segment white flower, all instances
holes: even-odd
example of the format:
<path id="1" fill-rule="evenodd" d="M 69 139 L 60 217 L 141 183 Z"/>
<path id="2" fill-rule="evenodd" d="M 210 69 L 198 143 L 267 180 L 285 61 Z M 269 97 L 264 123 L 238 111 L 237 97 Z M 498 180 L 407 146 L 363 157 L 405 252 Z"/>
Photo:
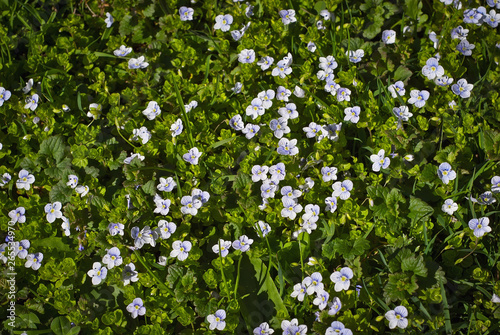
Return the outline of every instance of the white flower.
<path id="1" fill-rule="evenodd" d="M 458 209 L 458 205 L 451 199 L 447 199 L 442 206 L 442 211 L 450 215 L 454 215 L 452 214 Z"/>

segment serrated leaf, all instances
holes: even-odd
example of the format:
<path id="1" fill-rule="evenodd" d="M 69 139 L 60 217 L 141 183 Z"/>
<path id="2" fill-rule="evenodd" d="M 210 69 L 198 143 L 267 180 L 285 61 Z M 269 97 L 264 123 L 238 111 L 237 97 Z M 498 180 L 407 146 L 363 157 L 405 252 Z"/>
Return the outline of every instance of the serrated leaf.
<path id="1" fill-rule="evenodd" d="M 404 271 L 410 271 L 414 273 L 414 274 L 422 277 L 426 277 L 428 272 L 422 255 L 417 256 L 413 255 L 407 258 L 403 259 L 402 260 L 401 265 L 401 269 Z"/>
<path id="2" fill-rule="evenodd" d="M 146 183 L 147 184 L 142 185 L 142 188 L 145 193 L 149 195 L 153 196 L 156 194 L 156 190 L 155 181 L 153 180 L 151 180 Z"/>
<path id="3" fill-rule="evenodd" d="M 52 203 L 58 201 L 62 203 L 63 205 L 71 201 L 71 195 L 73 194 L 74 190 L 69 187 L 65 184 L 63 180 L 60 181 L 60 182 L 52 187 L 49 193 L 49 198 Z"/>
<path id="4" fill-rule="evenodd" d="M 410 199 L 410 203 L 409 208 L 410 212 L 408 215 L 409 218 L 411 218 L 413 224 L 419 221 L 425 221 L 432 215 L 434 211 L 433 207 L 432 207 L 425 202 L 419 198 L 418 198 L 411 196 Z"/>
<path id="5" fill-rule="evenodd" d="M 45 155 L 53 157 L 57 162 L 61 161 L 64 157 L 65 153 L 65 144 L 63 140 L 60 136 L 51 136 L 43 141 L 40 146 L 39 155 Z"/>

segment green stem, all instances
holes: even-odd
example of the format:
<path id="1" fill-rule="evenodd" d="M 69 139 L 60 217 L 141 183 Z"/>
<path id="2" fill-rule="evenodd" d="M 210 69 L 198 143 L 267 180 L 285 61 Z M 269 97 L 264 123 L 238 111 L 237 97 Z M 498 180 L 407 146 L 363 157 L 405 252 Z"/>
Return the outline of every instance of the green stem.
<path id="1" fill-rule="evenodd" d="M 236 301 L 238 301 L 237 296 L 237 291 L 239 283 L 240 275 L 240 268 L 243 255 L 243 252 L 241 252 L 240 257 L 238 261 L 237 276 L 235 284 L 234 295 L 235 302 Z"/>
<path id="2" fill-rule="evenodd" d="M 118 134 L 122 137 L 123 141 L 124 140 L 130 145 L 135 148 L 138 148 L 134 145 L 123 136 L 120 131 L 120 126 L 119 126 L 117 118 L 115 116 L 115 123 Z"/>
<path id="3" fill-rule="evenodd" d="M 166 291 L 174 296 L 175 296 L 174 292 L 159 279 L 151 270 L 137 250 L 134 250 L 134 253 L 139 261 L 146 269 L 152 278 L 154 278 L 158 285 L 165 289 Z"/>

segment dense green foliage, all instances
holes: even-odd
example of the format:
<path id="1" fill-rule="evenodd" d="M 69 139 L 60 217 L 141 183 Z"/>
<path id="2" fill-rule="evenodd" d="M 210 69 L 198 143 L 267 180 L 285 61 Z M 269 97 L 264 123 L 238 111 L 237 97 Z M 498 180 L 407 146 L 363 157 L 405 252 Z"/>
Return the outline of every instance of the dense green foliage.
<path id="1" fill-rule="evenodd" d="M 8 264 L 2 265 L 0 312 L 2 334 L 125 334 L 248 334 L 265 321 L 280 335 L 282 321 L 297 318 L 310 334 L 324 334 L 333 321 L 340 321 L 355 334 L 497 334 L 500 330 L 500 306 L 492 297 L 500 294 L 500 255 L 498 193 L 483 195 L 495 187 L 493 177 L 500 175 L 500 54 L 498 29 L 485 24 L 464 23 L 464 11 L 481 6 L 495 10 L 482 1 L 463 2 L 460 10 L 437 0 L 296 1 L 252 0 L 254 16 L 246 16 L 247 3 L 228 1 L 125 0 L 53 1 L 0 0 L 0 85 L 13 95 L 0 106 L 0 176 L 9 173 L 13 179 L 0 188 L 0 229 L 6 238 L 10 227 L 15 227 L 15 241 L 30 240 L 29 254 L 42 253 L 44 258 L 36 271 L 23 258 L 15 257 L 16 327 L 9 326 Z M 279 186 L 303 190 L 296 202 L 320 206 L 317 228 L 305 233 L 303 211 L 293 219 L 282 216 L 283 205 L 280 190 L 262 207 L 261 182 L 252 182 L 252 166 L 269 166 L 284 163 L 287 173 Z M 288 121 L 289 132 L 282 137 L 297 140 L 298 155 L 282 155 L 276 150 L 281 144 L 268 125 L 287 103 L 274 98 L 272 107 L 254 121 L 245 111 L 260 92 L 280 87 L 304 89 L 304 97 L 290 96 L 300 116 Z M 317 271 L 322 275 L 325 290 L 343 303 L 335 316 L 313 304 L 315 295 L 306 295 L 302 301 L 291 296 L 295 285 Z M 175 223 L 177 228 L 170 237 L 134 249 L 133 227 L 157 229 L 160 219 Z M 334 82 L 351 91 L 350 102 L 325 91 L 325 82 L 319 78 L 320 57 L 335 57 Z M 106 277 L 96 286 L 88 272 L 114 247 L 118 248 L 124 263 L 109 269 Z M 454 79 L 452 85 L 441 87 L 421 73 L 428 60 L 437 54 L 446 75 Z M 235 241 L 244 234 L 254 241 L 247 253 L 230 249 L 226 257 L 212 249 L 220 240 Z M 211 196 L 195 214 L 183 214 L 181 200 L 198 188 Z M 337 198 L 337 209 L 326 210 L 325 199 L 332 196 L 332 184 L 348 179 L 354 184 L 348 199 Z M 384 315 L 399 305 L 408 308 L 408 327 L 391 329 Z M 460 39 L 451 39 L 451 30 L 459 26 L 469 30 L 467 41 L 476 45 L 469 57 L 456 50 Z M 313 122 L 323 126 L 342 123 L 337 132 L 321 139 L 308 137 L 303 129 Z M 348 290 L 336 291 L 330 275 L 346 266 L 354 271 Z M 45 205 L 60 202 L 69 224 L 69 237 L 61 227 L 61 217 L 49 223 Z M 245 123 L 261 125 L 257 135 L 249 139 L 228 122 L 238 113 Z M 227 313 L 224 331 L 210 330 L 207 318 L 221 308 Z M 174 241 L 191 241 L 192 247 L 185 261 L 171 256 Z M 290 52 L 292 73 L 282 78 L 272 75 L 273 68 Z M 487 217 L 492 231 L 476 238 L 469 220 Z M 474 85 L 469 98 L 462 98 L 450 88 L 462 78 Z M 408 102 L 412 90 L 428 90 L 429 98 L 421 109 Z M 383 148 L 391 164 L 375 172 L 370 157 Z M 217 15 L 231 14 L 234 20 L 229 31 L 214 30 Z M 122 270 L 129 262 L 135 265 L 139 281 L 124 284 Z M 15 186 L 22 168 L 36 178 L 27 190 Z M 134 318 L 126 307 L 140 297 L 147 312 Z M 438 172 L 442 163 L 449 163 L 457 176 L 446 183 Z M 392 109 L 406 104 L 413 116 L 399 122 Z M 160 178 L 172 177 L 177 186 L 172 192 L 159 191 Z M 155 195 L 172 202 L 167 215 L 158 214 Z M 345 121 L 345 108 L 360 106 L 359 122 Z M 246 65 L 237 57 L 245 48 L 255 50 L 256 60 Z M 278 12 L 293 8 L 297 21 L 285 26 Z M 197 164 L 191 164 L 182 157 L 194 146 L 202 153 Z M 26 221 L 13 223 L 9 213 L 19 207 L 25 208 Z M 388 86 L 402 80 L 407 94 L 393 97 Z M 155 119 L 144 116 L 151 101 L 157 102 L 162 111 Z M 78 176 L 78 185 L 88 186 L 88 195 L 67 185 L 70 174 Z M 130 69 L 128 59 L 144 56 L 147 68 Z M 325 181 L 321 171 L 325 167 L 337 168 L 337 180 Z M 145 126 L 152 136 L 144 145 L 133 131 Z M 179 7 L 193 7 L 193 20 L 180 21 Z M 346 53 L 360 49 L 365 51 L 360 63 L 352 63 Z M 382 31 L 395 30 L 396 43 L 382 43 Z M 441 209 L 448 198 L 459 206 L 451 216 Z M 265 71 L 256 63 L 264 56 L 274 57 L 274 63 Z M 124 235 L 110 235 L 110 223 L 124 224 Z M 180 118 L 185 130 L 174 138 L 170 127 Z M 249 27 L 237 42 L 230 33 L 250 22 Z M 37 108 L 25 108 L 32 93 L 40 96 Z M 114 55 L 122 44 L 133 49 L 125 58 Z M 255 228 L 259 220 L 272 227 L 267 235 Z M 106 13 L 111 13 L 115 23 L 106 28 Z M 328 21 L 319 15 L 324 9 L 332 14 Z M 33 79 L 32 89 L 22 92 L 29 79 Z M 243 83 L 241 93 L 232 90 L 237 82 Z M 307 190 L 306 178 L 314 180 L 314 186 Z M 307 48 L 310 41 L 318 47 L 313 53 Z M 133 153 L 145 156 L 127 161 Z M 431 31 L 436 33 L 436 44 L 429 37 Z M 1 255 L 9 256 L 6 243 Z M 190 111 L 187 103 L 198 102 Z"/>

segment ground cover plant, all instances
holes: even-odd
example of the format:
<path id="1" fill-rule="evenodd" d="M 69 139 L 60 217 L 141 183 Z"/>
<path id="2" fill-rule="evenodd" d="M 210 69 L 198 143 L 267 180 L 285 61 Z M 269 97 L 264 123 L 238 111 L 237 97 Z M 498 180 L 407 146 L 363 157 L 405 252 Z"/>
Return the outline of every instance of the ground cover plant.
<path id="1" fill-rule="evenodd" d="M 54 1 L 0 0 L 0 147 L 1 307 L 2 334 L 441 334 L 498 334 L 500 330 L 500 256 L 498 196 L 500 189 L 500 35 L 500 2 L 451 0 L 281 1 L 176 1 L 172 0 Z"/>

